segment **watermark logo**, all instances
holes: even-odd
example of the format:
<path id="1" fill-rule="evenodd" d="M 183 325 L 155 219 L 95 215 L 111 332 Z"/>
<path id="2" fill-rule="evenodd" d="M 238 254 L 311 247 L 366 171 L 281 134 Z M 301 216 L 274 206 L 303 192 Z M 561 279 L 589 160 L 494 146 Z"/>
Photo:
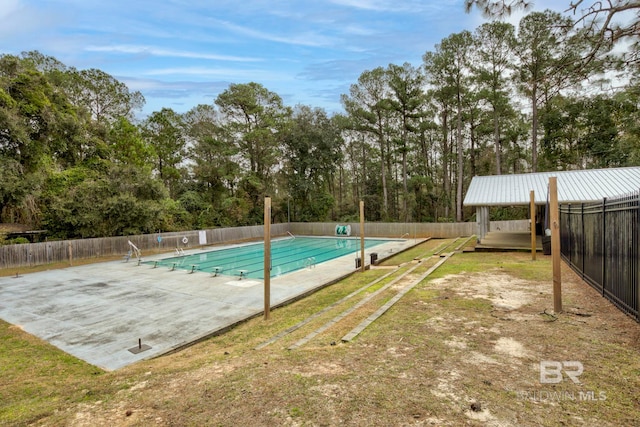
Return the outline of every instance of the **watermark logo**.
<path id="1" fill-rule="evenodd" d="M 541 403 L 548 402 L 573 401 L 594 402 L 607 400 L 605 391 L 583 390 L 558 390 L 554 389 L 544 390 L 520 391 L 517 394 L 519 400 L 528 400 Z M 562 361 L 544 360 L 539 362 L 539 380 L 541 384 L 558 384 L 569 379 L 574 384 L 578 385 L 582 384 L 579 378 L 584 373 L 584 367 L 582 363 L 578 361 Z"/>
<path id="2" fill-rule="evenodd" d="M 602 391 L 586 390 L 582 390 L 577 392 L 573 391 L 538 390 L 533 391 L 517 391 L 517 398 L 520 400 L 527 400 L 540 403 L 569 401 L 592 402 L 604 401 L 607 399 L 606 392 Z"/>
<path id="3" fill-rule="evenodd" d="M 562 382 L 565 374 L 574 384 L 581 384 L 581 383 L 578 377 L 583 373 L 584 369 L 583 364 L 578 361 L 562 361 L 564 362 L 557 361 L 545 360 L 540 362 L 540 383 L 545 384 L 557 384 Z"/>

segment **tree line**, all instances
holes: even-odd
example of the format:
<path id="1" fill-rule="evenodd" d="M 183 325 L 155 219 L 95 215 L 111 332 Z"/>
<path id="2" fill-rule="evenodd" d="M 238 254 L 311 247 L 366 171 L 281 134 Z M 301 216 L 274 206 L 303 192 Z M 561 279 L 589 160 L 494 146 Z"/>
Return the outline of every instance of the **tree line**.
<path id="1" fill-rule="evenodd" d="M 350 221 L 358 218 L 358 200 L 365 200 L 367 221 L 465 221 L 474 213 L 463 209 L 462 200 L 472 176 L 479 175 L 637 165 L 640 161 L 640 74 L 637 62 L 620 61 L 620 56 L 603 55 L 583 61 L 594 48 L 594 40 L 558 13 L 546 11 L 527 14 L 516 27 L 504 22 L 487 22 L 474 30 L 451 34 L 424 55 L 422 64 L 395 64 L 364 71 L 341 98 L 345 112 L 336 115 L 307 105 L 286 106 L 281 97 L 258 83 L 231 84 L 209 105 L 198 105 L 182 115 L 166 107 L 138 121 L 136 114 L 144 104 L 144 97 L 100 69 L 77 70 L 39 52 L 0 56 L 0 222 L 17 222 L 45 230 L 54 238 L 110 236 L 211 227 L 261 224 L 264 196 L 272 196 L 274 221 Z"/>

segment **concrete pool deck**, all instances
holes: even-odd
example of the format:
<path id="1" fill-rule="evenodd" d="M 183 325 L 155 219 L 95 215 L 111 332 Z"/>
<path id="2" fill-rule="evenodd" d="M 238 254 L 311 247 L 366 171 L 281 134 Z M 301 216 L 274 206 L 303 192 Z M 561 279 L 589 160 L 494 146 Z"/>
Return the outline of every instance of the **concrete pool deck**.
<path id="1" fill-rule="evenodd" d="M 197 272 L 191 274 L 183 270 L 169 271 L 166 267 L 153 268 L 132 260 L 127 263 L 120 261 L 108 262 L 28 274 L 17 277 L 0 277 L 0 318 L 54 345 L 73 356 L 106 370 L 114 370 L 142 360 L 159 356 L 185 346 L 263 312 L 264 281 L 227 276 L 212 277 L 211 273 Z M 349 274 L 355 270 L 355 253 L 302 270 L 271 279 L 271 306 L 277 306 L 301 296 Z M 401 241 L 390 241 L 366 250 L 365 264 L 369 264 L 369 253 L 376 252 L 381 260 L 424 241 L 423 239 Z M 143 257 L 145 261 L 166 258 L 171 254 Z M 186 250 L 185 254 L 200 253 L 211 248 Z M 146 350 L 135 353 L 140 341 Z"/>

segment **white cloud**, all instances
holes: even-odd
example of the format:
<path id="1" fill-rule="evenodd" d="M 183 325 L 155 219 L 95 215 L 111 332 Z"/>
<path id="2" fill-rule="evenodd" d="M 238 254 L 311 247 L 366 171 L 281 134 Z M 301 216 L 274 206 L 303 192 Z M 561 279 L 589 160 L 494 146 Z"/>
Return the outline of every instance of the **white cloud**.
<path id="1" fill-rule="evenodd" d="M 0 5 L 0 20 L 4 20 L 20 9 L 21 5 L 19 0 L 4 0 Z"/>
<path id="2" fill-rule="evenodd" d="M 445 5 L 450 6 L 448 3 L 455 5 L 457 1 L 423 1 L 415 0 L 409 1 L 387 0 L 330 0 L 330 2 L 337 5 L 378 12 L 403 12 L 420 13 L 439 10 Z M 462 4 L 459 4 L 461 11 L 463 10 Z"/>
<path id="3" fill-rule="evenodd" d="M 373 35 L 377 33 L 376 31 L 370 28 L 357 24 L 351 24 L 344 27 L 343 31 L 348 34 L 360 36 L 369 36 Z"/>
<path id="4" fill-rule="evenodd" d="M 213 78 L 222 79 L 226 79 L 233 81 L 240 79 L 245 80 L 276 81 L 282 81 L 291 79 L 290 74 L 286 72 L 282 72 L 265 70 L 229 68 L 207 67 L 176 67 L 172 68 L 162 68 L 147 70 L 141 74 L 148 76 L 176 76 L 174 77 L 187 76 L 196 77 L 200 79 L 209 79 Z"/>
<path id="5" fill-rule="evenodd" d="M 92 52 L 102 52 L 119 53 L 168 57 L 199 59 L 225 61 L 248 62 L 257 62 L 262 60 L 258 58 L 212 54 L 202 52 L 198 52 L 164 49 L 150 46 L 132 45 L 114 45 L 112 46 L 89 46 L 84 50 Z"/>
<path id="6" fill-rule="evenodd" d="M 311 32 L 302 33 L 295 35 L 277 35 L 234 24 L 227 21 L 217 21 L 218 24 L 233 32 L 257 39 L 285 44 L 289 44 L 313 47 L 321 47 L 335 44 L 339 41 L 334 38 Z"/>
<path id="7" fill-rule="evenodd" d="M 21 0 L 0 0 L 0 46 L 4 44 L 8 44 L 14 41 L 21 41 L 26 37 L 30 37 L 39 31 L 43 32 L 56 25 L 59 18 L 55 12 L 51 13 L 45 8 L 35 8 L 31 5 L 27 4 Z"/>
<path id="8" fill-rule="evenodd" d="M 157 94 L 161 93 L 180 94 L 183 96 L 190 93 L 200 93 L 215 90 L 220 91 L 228 86 L 229 82 L 223 80 L 213 81 L 205 81 L 197 82 L 184 80 L 180 81 L 167 81 L 152 79 L 148 79 L 133 77 L 119 77 L 120 80 L 126 84 L 129 89 L 140 91 L 146 93 L 153 93 Z"/>

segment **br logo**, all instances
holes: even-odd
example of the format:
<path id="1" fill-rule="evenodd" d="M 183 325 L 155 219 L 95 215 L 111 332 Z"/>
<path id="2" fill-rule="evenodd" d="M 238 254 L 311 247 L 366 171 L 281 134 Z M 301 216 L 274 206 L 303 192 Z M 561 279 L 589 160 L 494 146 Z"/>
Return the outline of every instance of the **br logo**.
<path id="1" fill-rule="evenodd" d="M 580 385 L 581 381 L 577 378 L 582 374 L 584 369 L 582 363 L 577 361 L 565 361 L 561 362 L 557 361 L 540 361 L 540 383 L 545 384 L 556 384 L 562 382 L 564 374 L 575 383 Z"/>

